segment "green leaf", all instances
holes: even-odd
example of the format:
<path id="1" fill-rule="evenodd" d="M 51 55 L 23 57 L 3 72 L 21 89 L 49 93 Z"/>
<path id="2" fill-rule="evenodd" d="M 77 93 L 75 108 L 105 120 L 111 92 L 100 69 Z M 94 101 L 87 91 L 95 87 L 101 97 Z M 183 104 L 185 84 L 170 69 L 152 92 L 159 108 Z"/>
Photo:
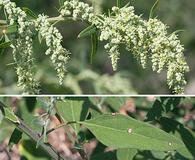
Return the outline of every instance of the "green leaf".
<path id="1" fill-rule="evenodd" d="M 183 149 L 185 148 L 181 148 L 177 151 L 181 154 L 186 157 L 190 159 L 193 159 L 192 156 L 195 158 L 195 134 L 185 127 L 184 126 L 184 125 L 172 119 L 164 117 L 161 117 L 159 122 L 160 122 L 161 125 L 166 132 L 174 133 L 174 135 L 181 139 L 184 143 L 186 147 L 188 150 Z"/>
<path id="2" fill-rule="evenodd" d="M 123 107 L 126 101 L 126 98 L 124 97 L 110 97 L 106 98 L 105 102 L 110 105 L 110 107 L 115 111 L 117 112 L 121 109 L 122 105 Z"/>
<path id="3" fill-rule="evenodd" d="M 12 111 L 10 107 L 6 107 L 0 100 L 0 110 L 4 116 L 4 118 L 11 121 L 15 123 L 20 123 L 19 119 L 17 117 L 14 113 L 13 110 Z"/>
<path id="4" fill-rule="evenodd" d="M 62 6 L 64 5 L 64 1 L 66 0 L 59 0 L 59 5 Z"/>
<path id="5" fill-rule="evenodd" d="M 91 43 L 92 47 L 91 50 L 91 54 L 90 59 L 92 65 L 93 59 L 93 57 L 96 55 L 98 47 L 98 37 L 96 33 L 93 33 L 91 36 Z"/>
<path id="6" fill-rule="evenodd" d="M 9 140 L 9 141 L 8 145 L 10 149 L 12 148 L 14 144 L 19 144 L 17 143 L 21 140 L 22 136 L 22 132 L 16 128 L 15 128 Z"/>
<path id="7" fill-rule="evenodd" d="M 104 153 L 100 153 L 95 155 L 90 158 L 90 160 L 117 160 L 116 153 L 114 152 L 102 152 Z"/>
<path id="8" fill-rule="evenodd" d="M 41 45 L 43 38 L 40 32 L 38 32 L 38 40 Z"/>
<path id="9" fill-rule="evenodd" d="M 2 37 L 1 42 L 3 43 L 0 43 L 0 51 L 3 52 L 5 48 L 8 48 L 11 44 L 11 42 L 8 36 L 6 34 Z"/>
<path id="10" fill-rule="evenodd" d="M 9 34 L 16 33 L 18 31 L 18 27 L 15 23 L 14 25 L 10 25 L 6 26 L 7 25 L 1 26 L 0 27 L 0 32 L 4 34 Z"/>
<path id="11" fill-rule="evenodd" d="M 180 104 L 182 98 L 178 97 L 168 97 L 170 98 L 165 97 L 161 97 L 161 98 L 155 100 L 155 101 L 152 107 L 149 111 L 146 116 L 147 118 L 146 122 L 147 121 L 150 121 L 157 120 L 161 117 L 167 113 L 171 111 Z"/>
<path id="12" fill-rule="evenodd" d="M 133 160 L 134 156 L 137 154 L 137 150 L 135 149 L 118 149 L 117 152 L 117 159 L 120 160 Z"/>
<path id="13" fill-rule="evenodd" d="M 164 158 L 168 155 L 167 154 L 166 152 L 158 151 L 152 151 L 150 152 L 153 158 L 156 159 L 166 159 Z"/>
<path id="14" fill-rule="evenodd" d="M 11 109 L 12 108 L 5 107 L 3 108 L 4 112 L 5 119 L 7 119 L 15 123 L 20 123 L 20 122 L 17 117 Z"/>
<path id="15" fill-rule="evenodd" d="M 121 5 L 121 0 L 117 0 L 117 7 L 119 7 L 120 9 Z"/>
<path id="16" fill-rule="evenodd" d="M 5 42 L 11 42 L 8 36 L 7 35 L 6 33 L 4 37 L 5 37 Z"/>
<path id="17" fill-rule="evenodd" d="M 91 35 L 95 33 L 96 33 L 97 30 L 95 26 L 93 25 L 90 26 L 86 28 L 82 31 L 79 33 L 78 38 L 83 38 Z"/>
<path id="18" fill-rule="evenodd" d="M 96 118 L 78 123 L 82 124 L 90 130 L 96 137 L 99 141 L 108 146 L 116 148 L 133 148 L 143 150 L 148 150 L 167 151 L 171 151 L 176 150 L 180 148 L 184 148 L 185 150 L 185 147 L 182 141 L 172 135 L 169 134 L 155 127 L 144 122 L 141 122 L 129 117 L 118 114 L 115 115 L 111 114 L 105 114 Z"/>
<path id="19" fill-rule="evenodd" d="M 81 121 L 85 120 L 87 115 L 88 115 L 89 103 L 88 99 L 82 98 L 77 98 L 79 99 L 73 98 L 75 99 L 68 98 L 63 101 L 60 101 L 56 103 L 56 108 L 57 112 L 60 116 L 62 118 L 63 122 Z M 76 133 L 78 133 L 80 128 L 80 125 L 75 123 L 76 124 L 72 124 L 72 126 Z"/>
<path id="20" fill-rule="evenodd" d="M 120 148 L 122 149 L 118 149 L 116 153 L 117 157 L 117 160 L 132 160 L 135 156 L 137 153 L 137 149 L 125 148 Z"/>
<path id="21" fill-rule="evenodd" d="M 50 159 L 48 158 L 48 154 L 41 148 L 42 147 L 36 148 L 36 142 L 33 141 L 29 139 L 27 140 L 22 140 L 21 142 L 21 146 L 20 144 L 19 149 L 20 155 L 21 155 L 27 159 L 30 160 L 46 160 Z"/>
<path id="22" fill-rule="evenodd" d="M 26 7 L 23 7 L 22 10 L 25 11 L 26 14 L 32 18 L 37 19 L 35 18 L 39 18 L 38 17 L 33 11 Z"/>
<path id="23" fill-rule="evenodd" d="M 34 108 L 35 110 L 36 102 L 36 97 L 27 97 L 25 98 L 26 106 L 29 112 L 33 112 Z"/>
<path id="24" fill-rule="evenodd" d="M 4 42 L 0 44 L 0 49 L 8 48 L 11 44 L 10 40 L 9 42 Z"/>
<path id="25" fill-rule="evenodd" d="M 153 18 L 153 16 L 154 12 L 157 7 L 159 3 L 159 0 L 156 0 L 156 1 L 152 7 L 150 11 L 150 13 L 149 18 Z"/>
<path id="26" fill-rule="evenodd" d="M 9 34 L 14 33 L 18 31 L 18 26 L 16 25 L 9 25 L 6 30 L 6 33 Z"/>

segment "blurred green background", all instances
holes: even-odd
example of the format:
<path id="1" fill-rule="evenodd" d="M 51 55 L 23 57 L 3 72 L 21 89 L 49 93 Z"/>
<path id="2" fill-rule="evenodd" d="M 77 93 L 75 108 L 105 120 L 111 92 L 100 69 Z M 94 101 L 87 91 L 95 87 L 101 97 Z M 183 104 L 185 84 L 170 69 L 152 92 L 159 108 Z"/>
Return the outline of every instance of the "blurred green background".
<path id="1" fill-rule="evenodd" d="M 77 22 L 64 22 L 57 25 L 57 26 L 63 35 L 63 46 L 67 48 L 72 53 L 68 68 L 68 74 L 63 86 L 59 86 L 55 71 L 51 66 L 50 59 L 44 54 L 46 47 L 44 43 L 40 45 L 36 39 L 34 43 L 34 56 L 36 60 L 37 70 L 37 78 L 41 83 L 41 94 L 167 94 L 171 93 L 167 86 L 166 79 L 166 72 L 159 74 L 152 71 L 150 66 L 145 71 L 141 67 L 130 53 L 121 48 L 121 56 L 119 64 L 119 68 L 117 72 L 113 72 L 112 69 L 109 57 L 103 47 L 105 43 L 100 43 L 97 54 L 94 58 L 93 64 L 90 63 L 90 38 L 77 39 L 77 35 L 87 26 L 85 23 Z M 185 55 L 190 68 L 190 72 L 186 76 L 188 83 L 185 90 L 186 94 L 195 94 L 195 75 L 193 74 L 195 70 L 195 20 L 195 0 L 161 0 L 155 13 L 159 19 L 170 26 L 169 31 L 170 32 L 181 29 L 186 31 L 178 33 L 183 45 L 185 46 Z M 11 51 L 11 49 L 7 49 L 4 53 L 0 55 L 1 64 L 0 71 L 0 94 L 17 94 L 22 92 L 16 85 L 17 79 L 14 68 L 14 65 L 7 65 L 13 62 Z M 40 1 L 25 0 L 15 2 L 20 6 L 29 8 L 38 14 L 43 13 L 52 16 L 57 16 L 58 14 L 57 10 L 59 5 L 57 0 L 42 0 Z M 155 1 L 156 0 L 132 0 L 128 1 L 123 0 L 123 5 L 129 2 L 134 6 L 137 14 L 142 14 L 144 19 L 148 19 L 150 10 Z M 89 0 L 87 2 L 100 3 L 102 1 L 102 11 L 107 14 L 109 9 L 117 2 L 114 0 Z"/>

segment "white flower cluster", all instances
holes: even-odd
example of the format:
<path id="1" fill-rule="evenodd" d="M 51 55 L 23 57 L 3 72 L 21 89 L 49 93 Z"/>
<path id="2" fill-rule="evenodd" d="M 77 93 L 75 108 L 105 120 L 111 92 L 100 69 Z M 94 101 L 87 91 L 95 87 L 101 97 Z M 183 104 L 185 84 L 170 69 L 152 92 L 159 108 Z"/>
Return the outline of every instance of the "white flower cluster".
<path id="1" fill-rule="evenodd" d="M 186 85 L 184 74 L 189 71 L 189 66 L 188 66 L 183 54 L 184 50 L 184 47 L 183 47 L 178 39 L 177 34 L 173 33 L 169 36 L 166 30 L 167 28 L 163 23 L 156 19 L 150 19 L 147 24 L 148 25 L 148 29 L 149 37 L 148 36 L 149 42 L 149 48 L 152 53 L 151 58 L 152 64 L 153 62 L 153 70 L 159 72 L 164 68 L 167 68 L 167 79 L 169 87 L 173 89 L 176 93 L 184 93 L 184 89 L 185 88 L 181 87 Z"/>
<path id="2" fill-rule="evenodd" d="M 105 47 L 111 58 L 114 71 L 117 69 L 117 62 L 119 58 L 119 47 L 121 44 L 125 45 L 127 50 L 133 53 L 133 54 L 138 60 L 145 69 L 148 59 L 151 59 L 152 65 L 153 70 L 159 73 L 165 68 L 167 69 L 167 77 L 168 85 L 175 93 L 179 94 L 184 92 L 184 86 L 186 83 L 184 76 L 185 73 L 189 71 L 189 68 L 185 60 L 183 53 L 184 49 L 175 33 L 169 35 L 167 32 L 167 26 L 160 21 L 156 19 L 149 19 L 148 21 L 144 20 L 139 16 L 134 13 L 134 7 L 130 6 L 128 7 L 126 6 L 122 8 L 114 7 L 112 9 L 113 12 L 109 16 L 101 15 L 93 15 L 93 10 L 89 5 L 84 3 L 77 0 L 64 1 L 64 6 L 62 6 L 61 13 L 62 17 L 68 16 L 72 16 L 74 20 L 80 19 L 85 20 L 95 25 L 99 29 L 100 33 L 100 41 L 106 40 L 108 42 Z"/>
<path id="3" fill-rule="evenodd" d="M 4 8 L 5 12 L 7 16 L 7 20 L 9 25 L 13 25 L 14 24 L 18 25 L 18 31 L 17 36 L 10 40 L 13 42 L 11 46 L 13 48 L 13 52 L 14 60 L 16 64 L 16 70 L 18 77 L 18 86 L 21 87 L 26 94 L 33 94 L 38 92 L 38 83 L 35 79 L 34 64 L 32 56 L 33 51 L 32 46 L 32 34 L 31 27 L 32 23 L 28 21 L 27 20 L 27 16 L 25 12 L 23 11 L 18 7 L 16 7 L 16 3 L 10 2 L 10 0 L 2 0 L 0 3 Z"/>
<path id="4" fill-rule="evenodd" d="M 62 36 L 58 30 L 57 28 L 56 28 L 52 25 L 50 23 L 47 19 L 48 17 L 44 15 L 39 15 L 35 23 L 36 30 L 39 31 L 40 35 L 46 40 L 46 44 L 48 47 L 48 49 L 45 54 L 47 55 L 51 55 L 51 60 L 58 74 L 59 82 L 61 85 L 63 82 L 66 71 L 66 65 L 68 61 L 70 52 L 65 49 L 61 44 L 62 40 Z"/>
<path id="5" fill-rule="evenodd" d="M 90 7 L 87 3 L 81 2 L 80 2 L 77 0 L 72 0 L 70 1 L 65 1 L 63 6 L 61 8 L 60 13 L 62 17 L 67 16 L 73 16 L 71 17 L 75 20 L 87 20 L 87 21 L 93 17 L 94 16 L 93 12 L 93 7 Z"/>

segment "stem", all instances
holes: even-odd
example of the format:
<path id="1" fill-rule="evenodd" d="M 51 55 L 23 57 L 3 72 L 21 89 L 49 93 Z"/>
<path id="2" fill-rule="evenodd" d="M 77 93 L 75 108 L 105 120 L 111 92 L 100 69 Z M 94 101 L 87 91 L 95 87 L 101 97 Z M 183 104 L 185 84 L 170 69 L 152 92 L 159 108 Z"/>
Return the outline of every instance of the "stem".
<path id="1" fill-rule="evenodd" d="M 63 123 L 47 131 L 47 135 L 54 131 L 55 130 L 61 128 L 70 124 L 76 123 L 76 121 L 71 121 L 73 122 Z"/>
<path id="2" fill-rule="evenodd" d="M 40 138 L 40 136 L 27 125 L 26 125 L 24 121 L 23 121 L 18 117 L 17 117 L 19 121 L 19 123 L 16 123 L 10 120 L 6 119 L 8 121 L 15 125 L 17 128 L 30 137 L 33 141 L 38 142 Z M 55 150 L 50 144 L 42 143 L 42 141 L 39 145 L 52 159 L 57 160 L 71 160 L 67 158 L 66 158 Z M 6 107 L 1 101 L 0 103 L 0 109 L 4 109 L 2 108 Z"/>
<path id="3" fill-rule="evenodd" d="M 59 153 L 49 144 L 43 143 L 41 142 L 39 145 L 52 159 L 57 160 L 68 160 L 68 159 L 64 157 Z M 14 123 L 19 130 L 20 130 L 30 137 L 33 141 L 38 142 L 38 141 L 40 138 L 40 136 L 29 127 L 21 120 L 18 121 L 20 121 L 19 125 L 18 123 Z"/>
<path id="4" fill-rule="evenodd" d="M 71 17 L 63 17 L 59 16 L 57 17 L 53 17 L 46 19 L 51 23 L 58 21 L 64 21 L 73 20 L 73 18 Z"/>

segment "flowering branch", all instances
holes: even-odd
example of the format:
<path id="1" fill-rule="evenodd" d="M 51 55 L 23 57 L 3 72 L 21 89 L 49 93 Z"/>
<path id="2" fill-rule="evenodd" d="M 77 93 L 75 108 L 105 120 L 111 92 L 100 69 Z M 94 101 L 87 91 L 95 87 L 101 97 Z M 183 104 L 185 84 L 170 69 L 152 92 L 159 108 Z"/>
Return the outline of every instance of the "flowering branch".
<path id="1" fill-rule="evenodd" d="M 72 15 L 73 19 L 77 20 L 79 18 L 83 19 L 83 21 L 87 21 L 94 25 L 99 29 L 100 34 L 99 41 L 104 41 L 105 40 L 109 42 L 105 45 L 105 49 L 107 50 L 112 62 L 113 69 L 116 70 L 117 68 L 117 64 L 120 54 L 119 50 L 119 46 L 122 44 L 126 45 L 126 49 L 132 53 L 137 59 L 141 64 L 143 68 L 146 68 L 149 59 L 150 61 L 151 59 L 153 71 L 157 71 L 159 74 L 163 69 L 167 69 L 167 80 L 169 88 L 173 90 L 174 93 L 179 94 L 183 93 L 186 82 L 184 74 L 189 71 L 189 67 L 183 55 L 184 49 L 180 42 L 176 33 L 168 34 L 167 30 L 167 26 L 157 19 L 153 19 L 151 18 L 147 21 L 143 19 L 139 16 L 134 13 L 134 7 L 130 6 L 126 6 L 122 8 L 117 7 L 113 7 L 110 16 L 101 15 L 97 15 L 93 14 L 93 8 L 86 4 L 77 0 L 64 1 L 64 6 L 61 7 L 61 15 L 64 17 Z"/>
<path id="2" fill-rule="evenodd" d="M 32 45 L 32 30 L 35 29 L 46 42 L 48 48 L 45 54 L 50 56 L 53 65 L 58 75 L 60 85 L 63 82 L 66 70 L 66 64 L 68 63 L 70 52 L 65 49 L 61 44 L 62 40 L 62 36 L 56 27 L 54 27 L 55 22 L 70 20 L 87 22 L 89 24 L 94 25 L 99 33 L 99 40 L 108 42 L 105 47 L 111 59 L 113 70 L 117 70 L 118 62 L 120 55 L 120 51 L 119 49 L 120 45 L 125 45 L 127 51 L 130 51 L 145 69 L 151 60 L 153 71 L 160 72 L 165 69 L 167 70 L 167 82 L 170 89 L 177 94 L 182 94 L 184 91 L 184 87 L 186 84 L 185 73 L 189 71 L 189 66 L 188 66 L 183 53 L 184 52 L 184 48 L 177 36 L 176 33 L 169 34 L 167 30 L 169 28 L 159 20 L 155 18 L 153 19 L 145 20 L 140 16 L 136 15 L 134 12 L 134 7 L 130 6 L 126 6 L 122 8 L 117 7 L 113 7 L 109 16 L 102 14 L 95 13 L 93 7 L 90 7 L 89 4 L 83 2 L 79 2 L 79 0 L 67 0 L 60 8 L 60 16 L 48 18 L 50 17 L 43 15 L 39 15 L 37 19 L 29 20 L 27 17 L 26 13 L 19 8 L 14 3 L 9 0 L 1 0 L 0 5 L 3 5 L 8 17 L 7 21 L 9 25 L 16 23 L 19 25 L 17 34 L 18 38 L 13 38 L 13 43 L 11 46 L 13 49 L 13 53 L 14 59 L 17 65 L 16 70 L 18 77 L 18 84 L 26 93 L 38 93 L 38 83 L 35 79 L 35 73 L 33 68 Z M 5 24 L 4 20 L 0 22 L 1 23 Z"/>

